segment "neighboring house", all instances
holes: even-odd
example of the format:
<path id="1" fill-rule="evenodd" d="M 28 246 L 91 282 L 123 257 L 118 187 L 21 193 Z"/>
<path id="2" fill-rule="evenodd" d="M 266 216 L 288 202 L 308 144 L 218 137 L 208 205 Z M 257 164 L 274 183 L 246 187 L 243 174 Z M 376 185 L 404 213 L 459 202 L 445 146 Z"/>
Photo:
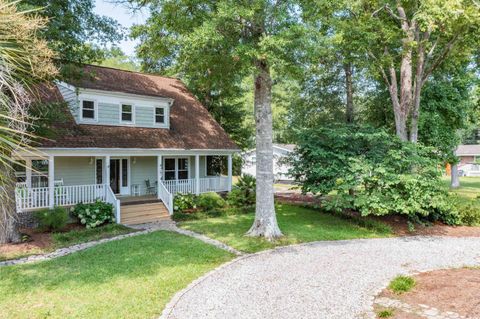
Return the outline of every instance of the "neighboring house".
<path id="1" fill-rule="evenodd" d="M 458 165 L 459 172 L 461 176 L 480 176 L 480 145 L 476 144 L 477 145 L 459 145 L 456 151 L 456 155 L 461 159 Z"/>
<path id="2" fill-rule="evenodd" d="M 115 206 L 117 222 L 126 223 L 150 221 L 164 218 L 165 214 L 152 212 L 157 208 L 163 212 L 173 213 L 173 195 L 178 192 L 187 193 L 219 192 L 230 191 L 232 183 L 232 154 L 238 152 L 238 148 L 200 102 L 191 94 L 182 82 L 177 79 L 95 66 L 85 66 L 82 79 L 71 83 L 58 83 L 47 86 L 40 91 L 44 102 L 58 102 L 65 107 L 66 119 L 54 126 L 57 132 L 53 139 L 43 139 L 38 146 L 39 154 L 19 153 L 19 157 L 25 160 L 26 169 L 17 173 L 18 180 L 16 194 L 17 210 L 24 211 L 57 206 L 69 206 L 82 202 L 90 202 L 100 199 L 111 203 Z M 217 156 L 228 157 L 228 175 L 220 176 L 220 168 L 215 165 Z M 140 203 L 144 206 L 132 208 L 130 204 Z"/>
<path id="3" fill-rule="evenodd" d="M 295 144 L 273 144 L 273 164 L 274 176 L 275 180 L 280 181 L 288 181 L 293 180 L 288 174 L 289 168 L 290 170 L 290 165 L 284 162 L 287 156 L 293 152 L 295 148 Z M 246 151 L 246 152 L 242 154 L 243 159 L 242 174 L 248 174 L 256 177 L 256 149 Z"/>

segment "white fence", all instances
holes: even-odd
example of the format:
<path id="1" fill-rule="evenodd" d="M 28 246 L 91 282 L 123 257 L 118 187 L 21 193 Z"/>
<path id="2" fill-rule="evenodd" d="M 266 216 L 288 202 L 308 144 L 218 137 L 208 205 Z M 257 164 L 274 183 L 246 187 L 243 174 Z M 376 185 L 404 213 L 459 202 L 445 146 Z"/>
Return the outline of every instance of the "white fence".
<path id="1" fill-rule="evenodd" d="M 59 186 L 54 187 L 53 194 L 53 205 L 50 205 L 50 187 L 44 187 L 31 188 L 25 187 L 17 187 L 15 193 L 17 210 L 22 211 L 43 208 L 47 208 L 51 206 L 69 206 L 81 203 L 91 203 L 97 200 L 107 201 L 107 189 L 110 186 L 98 184 L 93 184 L 91 185 Z"/>
<path id="2" fill-rule="evenodd" d="M 228 191 L 229 187 L 229 178 L 224 176 L 218 177 L 199 178 L 199 193 L 212 192 L 219 192 Z M 191 193 L 196 194 L 196 179 L 183 179 L 181 180 L 168 180 L 162 181 L 165 186 L 169 192 L 173 194 L 180 193 Z"/>

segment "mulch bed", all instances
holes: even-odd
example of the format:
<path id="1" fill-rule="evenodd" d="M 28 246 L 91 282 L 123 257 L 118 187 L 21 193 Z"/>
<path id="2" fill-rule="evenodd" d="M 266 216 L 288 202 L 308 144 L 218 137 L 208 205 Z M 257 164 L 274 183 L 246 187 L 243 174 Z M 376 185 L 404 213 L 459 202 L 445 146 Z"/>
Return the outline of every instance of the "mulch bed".
<path id="1" fill-rule="evenodd" d="M 20 229 L 20 232 L 29 236 L 30 240 L 26 242 L 19 243 L 13 244 L 4 244 L 0 245 L 0 256 L 24 255 L 41 253 L 48 250 L 52 248 L 52 237 L 50 232 L 42 232 L 38 230 L 34 229 L 27 228 L 25 229 Z M 84 229 L 83 225 L 75 224 L 69 224 L 60 232 L 67 232 L 73 230 L 77 230 Z"/>
<path id="2" fill-rule="evenodd" d="M 453 312 L 468 318 L 480 318 L 480 269 L 476 268 L 462 268 L 458 269 L 448 269 L 428 272 L 415 275 L 416 285 L 411 291 L 400 295 L 395 294 L 386 288 L 378 297 L 386 297 L 399 300 L 413 306 L 421 304 L 436 308 L 442 312 Z M 405 318 L 400 312 L 391 318 Z"/>

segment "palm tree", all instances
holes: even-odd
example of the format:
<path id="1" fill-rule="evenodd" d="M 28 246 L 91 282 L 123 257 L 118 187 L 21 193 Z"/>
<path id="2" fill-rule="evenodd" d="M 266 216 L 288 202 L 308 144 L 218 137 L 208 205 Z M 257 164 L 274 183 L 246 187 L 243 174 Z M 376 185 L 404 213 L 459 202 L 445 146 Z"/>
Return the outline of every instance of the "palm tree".
<path id="1" fill-rule="evenodd" d="M 14 160 L 12 154 L 28 146 L 29 138 L 28 129 L 29 125 L 28 108 L 35 96 L 30 88 L 36 83 L 56 75 L 56 69 L 52 63 L 53 52 L 47 46 L 45 42 L 36 37 L 37 31 L 45 25 L 46 21 L 38 16 L 32 11 L 17 11 L 18 1 L 12 2 L 5 0 L 0 0 L 0 243 L 19 241 L 19 235 L 15 228 L 16 212 L 14 198 L 15 181 L 13 168 Z"/>

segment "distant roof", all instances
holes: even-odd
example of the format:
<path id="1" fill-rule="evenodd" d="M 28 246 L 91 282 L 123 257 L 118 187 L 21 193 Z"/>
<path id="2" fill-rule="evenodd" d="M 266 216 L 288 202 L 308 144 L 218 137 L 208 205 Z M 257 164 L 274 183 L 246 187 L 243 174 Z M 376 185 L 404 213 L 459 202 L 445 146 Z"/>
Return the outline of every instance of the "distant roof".
<path id="1" fill-rule="evenodd" d="M 296 146 L 295 144 L 282 144 L 274 143 L 273 145 L 277 147 L 285 149 L 289 151 L 294 151 L 294 150 Z"/>
<path id="2" fill-rule="evenodd" d="M 54 125 L 62 131 L 53 139 L 40 141 L 40 147 L 83 148 L 145 148 L 198 149 L 239 149 L 222 128 L 213 118 L 206 108 L 195 98 L 180 80 L 173 78 L 90 65 L 86 65 L 81 80 L 67 82 L 79 88 L 93 89 L 114 92 L 120 92 L 141 95 L 170 98 L 174 100 L 170 115 L 170 129 L 77 124 L 69 111 L 65 110 L 69 115 L 67 120 Z M 63 97 L 54 84 L 42 86 L 40 96 L 43 101 L 54 102 L 64 102 Z"/>
<path id="3" fill-rule="evenodd" d="M 459 145 L 456 151 L 456 155 L 460 156 L 461 155 L 480 155 L 480 144 L 474 144 L 470 145 Z"/>

